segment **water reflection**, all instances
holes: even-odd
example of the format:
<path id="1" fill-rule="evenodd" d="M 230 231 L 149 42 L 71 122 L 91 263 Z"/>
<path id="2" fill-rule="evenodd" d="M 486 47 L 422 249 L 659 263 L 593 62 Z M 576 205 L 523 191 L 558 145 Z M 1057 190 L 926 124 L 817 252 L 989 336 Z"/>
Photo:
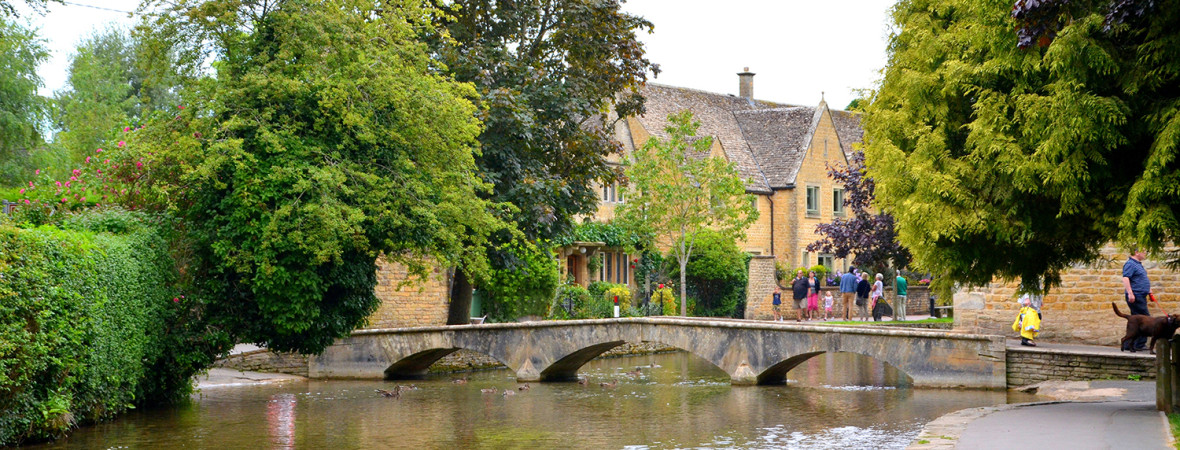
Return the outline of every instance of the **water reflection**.
<path id="1" fill-rule="evenodd" d="M 65 448 L 109 448 L 122 446 L 144 448 L 198 447 L 203 448 L 661 448 L 709 447 L 720 448 L 904 448 L 930 420 L 959 409 L 1007 402 L 1004 392 L 910 389 L 907 376 L 877 361 L 849 354 L 821 355 L 804 362 L 788 373 L 788 384 L 777 386 L 731 386 L 725 372 L 686 352 L 592 361 L 579 372 L 588 383 L 534 383 L 528 391 L 518 391 L 512 372 L 504 370 L 470 374 L 468 384 L 451 384 L 451 375 L 415 382 L 420 389 L 406 391 L 396 398 L 381 397 L 374 389 L 393 389 L 395 381 L 308 381 L 275 386 L 206 389 L 187 406 L 161 411 L 136 412 L 112 423 L 82 429 L 53 446 Z M 481 388 L 513 389 L 516 395 L 484 394 Z M 606 389 L 598 384 L 614 380 L 617 384 Z"/>

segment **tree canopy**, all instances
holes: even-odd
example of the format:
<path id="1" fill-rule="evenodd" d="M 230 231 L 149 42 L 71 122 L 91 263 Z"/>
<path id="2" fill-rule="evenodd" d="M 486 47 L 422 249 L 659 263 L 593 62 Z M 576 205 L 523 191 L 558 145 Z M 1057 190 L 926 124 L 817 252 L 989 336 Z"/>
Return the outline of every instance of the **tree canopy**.
<path id="1" fill-rule="evenodd" d="M 133 34 L 123 29 L 112 27 L 94 33 L 80 43 L 70 62 L 66 89 L 55 93 L 53 101 L 53 119 L 56 131 L 53 144 L 71 153 L 74 163 L 79 163 L 109 140 L 114 139 L 121 128 L 144 124 L 153 111 L 174 109 L 179 102 L 180 75 L 175 72 L 170 58 L 159 58 L 149 51 L 153 46 L 143 31 Z"/>
<path id="2" fill-rule="evenodd" d="M 42 143 L 41 132 L 41 122 L 45 116 L 45 101 L 37 92 L 42 82 L 36 71 L 37 66 L 50 55 L 35 32 L 17 24 L 0 13 L 0 69 L 0 113 L 0 184 L 11 186 L 23 178 L 32 169 L 29 160 L 32 152 Z"/>
<path id="3" fill-rule="evenodd" d="M 707 230 L 711 230 L 722 239 L 744 240 L 746 228 L 757 220 L 759 214 L 745 191 L 745 185 L 734 164 L 722 158 L 709 156 L 712 138 L 695 136 L 700 124 L 694 120 L 690 111 L 684 111 L 668 116 L 667 139 L 653 137 L 634 152 L 632 165 L 627 168 L 626 174 L 631 184 L 627 200 L 617 211 L 617 218 L 623 225 L 643 235 L 670 237 L 673 252 L 679 262 L 681 315 L 686 315 L 686 268 L 698 236 Z"/>
<path id="4" fill-rule="evenodd" d="M 591 213 L 597 208 L 598 196 L 594 183 L 615 182 L 619 174 L 607 164 L 606 155 L 619 149 L 613 138 L 613 119 L 639 113 L 643 101 L 637 91 L 649 72 L 658 72 L 658 67 L 647 60 L 635 33 L 653 28 L 647 20 L 621 12 L 619 0 L 585 1 L 532 0 L 507 2 L 484 0 L 435 1 L 445 13 L 437 21 L 450 35 L 434 39 L 439 54 L 456 79 L 477 85 L 485 128 L 479 138 L 482 152 L 477 158 L 481 175 L 494 186 L 490 199 L 518 206 L 511 218 L 527 237 L 551 239 L 570 231 L 575 215 Z"/>
<path id="5" fill-rule="evenodd" d="M 1180 1 L 1158 0 L 1155 12 L 1112 24 L 1098 1 L 1075 2 L 1053 19 L 1061 23 L 1053 39 L 1036 39 L 1040 45 L 1021 48 L 1017 30 L 1028 22 L 1014 20 L 1011 0 L 902 0 L 892 10 L 896 33 L 890 38 L 888 67 L 864 119 L 867 165 L 876 182 L 879 206 L 896 216 L 899 240 L 913 252 L 917 265 L 965 283 L 982 284 L 995 278 L 1020 279 L 1026 290 L 1045 290 L 1059 282 L 1059 272 L 1073 263 L 1096 258 L 1098 249 L 1108 241 L 1137 242 L 1155 250 L 1176 239 L 1177 221 L 1180 136 L 1180 27 Z"/>
<path id="6" fill-rule="evenodd" d="M 128 144 L 156 181 L 149 188 L 154 204 L 175 211 L 183 220 L 191 251 L 189 273 L 206 297 L 205 317 L 243 341 L 261 343 L 274 350 L 317 352 L 363 323 L 379 304 L 374 292 L 377 255 L 407 265 L 413 274 L 426 275 L 429 260 L 449 265 L 461 260 L 475 272 L 486 268 L 482 246 L 487 235 L 502 225 L 491 213 L 495 206 L 480 197 L 488 188 L 477 176 L 473 153 L 480 130 L 473 86 L 450 79 L 417 36 L 432 27 L 435 11 L 416 2 L 382 2 L 358 0 L 254 2 L 212 0 L 178 3 L 163 9 L 151 28 L 186 38 L 172 41 L 191 44 L 179 54 L 212 56 L 216 74 L 199 79 L 177 110 L 155 120 Z"/>

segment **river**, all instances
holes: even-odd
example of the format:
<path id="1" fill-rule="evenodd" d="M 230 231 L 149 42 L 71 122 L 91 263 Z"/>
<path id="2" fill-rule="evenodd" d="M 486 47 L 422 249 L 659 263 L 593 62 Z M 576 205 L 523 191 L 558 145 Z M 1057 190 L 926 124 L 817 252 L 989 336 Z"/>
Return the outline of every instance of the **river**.
<path id="1" fill-rule="evenodd" d="M 276 385 L 207 388 L 194 395 L 191 403 L 173 408 L 134 411 L 111 422 L 81 428 L 58 442 L 33 448 L 102 448 L 313 449 L 402 448 L 427 449 L 510 448 L 617 448 L 640 449 L 685 448 L 903 448 L 913 441 L 925 424 L 942 415 L 965 408 L 1034 400 L 1032 396 L 993 391 L 908 388 L 908 378 L 888 365 L 867 357 L 843 353 L 819 355 L 789 372 L 786 386 L 731 386 L 726 374 L 706 361 L 684 352 L 594 360 L 579 371 L 587 383 L 534 383 L 523 391 L 508 369 L 469 373 L 465 384 L 451 382 L 459 374 L 414 381 L 297 381 Z M 397 397 L 384 397 L 375 390 L 414 385 Z M 495 387 L 497 394 L 480 392 Z"/>

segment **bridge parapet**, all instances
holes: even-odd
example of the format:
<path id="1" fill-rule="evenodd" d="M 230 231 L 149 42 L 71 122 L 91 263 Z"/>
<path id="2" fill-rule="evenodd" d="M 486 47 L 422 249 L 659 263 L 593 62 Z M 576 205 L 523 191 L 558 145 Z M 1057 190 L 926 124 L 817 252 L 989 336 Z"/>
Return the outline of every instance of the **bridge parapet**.
<path id="1" fill-rule="evenodd" d="M 516 372 L 518 381 L 563 381 L 575 379 L 579 367 L 600 354 L 625 342 L 656 342 L 685 350 L 713 363 L 729 374 L 734 384 L 782 384 L 788 371 L 809 358 L 827 352 L 850 352 L 869 356 L 893 365 L 910 377 L 916 387 L 1006 388 L 1004 339 L 1000 336 L 978 335 L 929 330 L 813 325 L 690 318 L 648 317 L 630 318 L 361 330 L 333 345 L 309 362 L 309 376 L 323 378 L 412 378 L 424 376 L 428 367 L 440 358 L 461 348 L 487 354 Z"/>

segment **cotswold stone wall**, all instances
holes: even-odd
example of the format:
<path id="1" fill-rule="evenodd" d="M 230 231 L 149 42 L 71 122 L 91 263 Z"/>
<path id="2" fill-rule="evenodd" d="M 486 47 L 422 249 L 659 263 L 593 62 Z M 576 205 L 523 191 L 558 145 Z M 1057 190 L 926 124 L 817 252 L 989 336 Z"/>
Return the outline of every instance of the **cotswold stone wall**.
<path id="1" fill-rule="evenodd" d="M 276 373 L 283 373 L 302 376 L 308 376 L 308 357 L 304 355 L 272 352 L 265 349 L 261 349 L 230 356 L 215 362 L 212 367 L 234 369 L 245 371 Z"/>
<path id="2" fill-rule="evenodd" d="M 1116 346 L 1125 331 L 1126 320 L 1115 316 L 1110 303 L 1115 302 L 1123 313 L 1130 313 L 1123 298 L 1122 267 L 1129 255 L 1112 245 L 1102 249 L 1100 258 L 1092 263 L 1075 265 L 1062 274 L 1062 284 L 1044 297 L 1042 309 L 1042 332 L 1039 338 L 1047 341 L 1110 346 Z M 954 295 L 955 329 L 975 333 L 1017 336 L 1010 328 L 1019 310 L 1015 295 L 1017 283 L 993 283 L 987 286 L 968 290 Z M 1158 300 L 1164 309 L 1172 313 L 1180 313 L 1180 273 L 1165 269 L 1158 262 L 1149 259 L 1143 262 Z M 1150 313 L 1157 316 L 1164 313 L 1155 305 L 1149 305 Z"/>
<path id="3" fill-rule="evenodd" d="M 772 307 L 772 298 L 775 286 L 774 274 L 775 270 L 775 260 L 773 256 L 753 256 L 749 263 L 747 294 L 747 303 L 745 313 L 745 319 L 764 320 L 769 320 L 773 318 Z M 783 297 L 789 299 L 789 293 Z"/>
<path id="4" fill-rule="evenodd" d="M 379 259 L 377 275 L 378 283 L 374 290 L 381 303 L 376 312 L 368 318 L 368 322 L 363 328 L 369 329 L 445 325 L 447 320 L 449 299 L 445 269 L 436 267 L 426 279 L 412 279 L 410 284 L 403 286 L 399 285 L 410 277 L 404 266 Z"/>
<path id="5" fill-rule="evenodd" d="M 1079 381 L 1109 379 L 1126 379 L 1130 376 L 1137 376 L 1144 380 L 1156 378 L 1156 356 L 1143 353 L 1110 354 L 1069 352 L 1040 349 L 1015 348 L 1009 347 L 1006 354 L 1008 383 L 1009 387 L 1018 387 L 1049 380 Z"/>

